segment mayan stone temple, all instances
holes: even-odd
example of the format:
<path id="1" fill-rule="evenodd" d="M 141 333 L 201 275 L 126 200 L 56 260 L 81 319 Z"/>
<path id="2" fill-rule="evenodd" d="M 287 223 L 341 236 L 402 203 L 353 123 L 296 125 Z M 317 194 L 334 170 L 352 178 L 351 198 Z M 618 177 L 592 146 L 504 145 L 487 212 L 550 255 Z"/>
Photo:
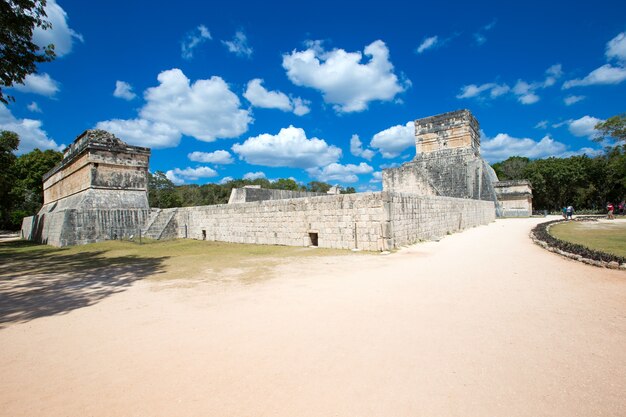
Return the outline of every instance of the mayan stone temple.
<path id="1" fill-rule="evenodd" d="M 351 194 L 325 194 L 262 189 L 251 187 L 233 190 L 228 204 L 167 209 L 149 209 L 147 197 L 147 175 L 150 149 L 127 145 L 110 133 L 99 130 L 89 130 L 80 135 L 65 152 L 62 162 L 44 176 L 44 205 L 38 215 L 23 219 L 22 237 L 56 246 L 65 246 L 140 235 L 154 239 L 185 238 L 241 243 L 305 246 L 383 251 L 425 240 L 432 240 L 448 234 L 491 222 L 497 217 L 528 216 L 532 215 L 532 188 L 528 181 L 499 182 L 494 170 L 480 156 L 479 123 L 467 109 L 452 112 L 416 120 L 416 158 L 397 168 L 383 170 L 383 191 Z"/>

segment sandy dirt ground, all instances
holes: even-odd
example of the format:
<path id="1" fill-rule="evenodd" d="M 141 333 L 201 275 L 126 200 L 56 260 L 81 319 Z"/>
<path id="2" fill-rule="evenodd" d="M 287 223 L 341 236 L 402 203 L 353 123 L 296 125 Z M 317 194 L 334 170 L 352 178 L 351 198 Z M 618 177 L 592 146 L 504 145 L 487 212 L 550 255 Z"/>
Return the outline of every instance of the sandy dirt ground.
<path id="1" fill-rule="evenodd" d="M 560 257 L 532 244 L 527 233 L 540 219 L 503 220 L 447 237 L 438 242 L 422 243 L 392 254 L 303 259 L 277 267 L 272 277 L 244 283 L 231 279 L 208 282 L 204 279 L 156 281 L 145 278 L 91 305 L 16 323 L 5 323 L 0 330 L 0 415 L 5 416 L 532 416 L 626 416 L 626 272 L 596 268 Z"/>

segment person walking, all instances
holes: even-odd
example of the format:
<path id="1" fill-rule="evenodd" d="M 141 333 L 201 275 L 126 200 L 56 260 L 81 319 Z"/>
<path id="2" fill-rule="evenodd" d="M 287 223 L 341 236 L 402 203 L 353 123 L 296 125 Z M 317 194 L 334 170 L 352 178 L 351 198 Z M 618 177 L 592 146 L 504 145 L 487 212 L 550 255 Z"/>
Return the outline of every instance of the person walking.
<path id="1" fill-rule="evenodd" d="M 572 205 L 569 205 L 566 209 L 566 215 L 567 219 L 572 220 L 573 220 L 573 215 L 574 209 Z"/>
<path id="2" fill-rule="evenodd" d="M 564 206 L 563 205 L 562 212 L 563 219 L 567 219 L 567 208 L 568 207 Z"/>
<path id="3" fill-rule="evenodd" d="M 615 218 L 614 215 L 614 207 L 612 203 L 610 202 L 608 202 L 607 205 L 608 219 L 612 219 L 611 220 Z"/>

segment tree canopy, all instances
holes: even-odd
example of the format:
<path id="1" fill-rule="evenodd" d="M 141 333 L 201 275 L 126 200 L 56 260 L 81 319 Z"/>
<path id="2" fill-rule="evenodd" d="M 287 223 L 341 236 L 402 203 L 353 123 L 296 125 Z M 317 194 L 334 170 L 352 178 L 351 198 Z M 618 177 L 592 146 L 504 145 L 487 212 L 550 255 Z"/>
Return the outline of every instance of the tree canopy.
<path id="1" fill-rule="evenodd" d="M 0 0 L 0 102 L 7 104 L 15 99 L 11 96 L 5 94 L 3 89 L 23 82 L 27 75 L 36 72 L 36 64 L 51 61 L 55 58 L 54 45 L 50 44 L 42 49 L 33 42 L 33 32 L 35 28 L 50 29 L 51 25 L 47 18 L 45 10 L 46 0 Z"/>
<path id="2" fill-rule="evenodd" d="M 595 129 L 600 133 L 593 139 L 597 141 L 602 141 L 608 138 L 612 138 L 619 142 L 626 142 L 626 113 L 624 114 L 618 115 L 611 117 L 605 121 L 599 123 L 595 125 Z"/>

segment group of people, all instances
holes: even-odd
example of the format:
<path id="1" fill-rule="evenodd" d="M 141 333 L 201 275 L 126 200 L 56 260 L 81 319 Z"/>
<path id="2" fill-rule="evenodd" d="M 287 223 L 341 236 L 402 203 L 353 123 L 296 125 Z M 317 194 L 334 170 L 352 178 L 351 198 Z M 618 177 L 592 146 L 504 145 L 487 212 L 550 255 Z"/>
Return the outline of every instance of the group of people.
<path id="1" fill-rule="evenodd" d="M 626 202 L 623 201 L 615 205 L 611 202 L 607 202 L 606 211 L 607 209 L 607 219 L 615 219 L 615 214 L 624 215 L 626 210 Z M 562 214 L 564 219 L 569 220 L 573 218 L 574 209 L 572 205 L 562 208 Z"/>

